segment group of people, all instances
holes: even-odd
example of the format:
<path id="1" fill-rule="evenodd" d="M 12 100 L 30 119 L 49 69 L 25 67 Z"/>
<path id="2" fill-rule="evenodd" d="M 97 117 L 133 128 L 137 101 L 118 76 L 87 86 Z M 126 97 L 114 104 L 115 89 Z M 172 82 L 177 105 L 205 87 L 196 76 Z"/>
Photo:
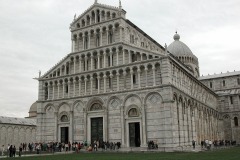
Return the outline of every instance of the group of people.
<path id="1" fill-rule="evenodd" d="M 6 152 L 6 156 L 9 157 L 16 157 L 17 149 L 15 146 L 16 145 L 12 145 L 8 144 L 6 151 L 5 150 L 5 146 L 3 144 L 2 147 L 2 154 L 0 155 L 5 156 L 5 153 Z M 23 144 L 20 144 L 18 151 L 18 156 L 21 157 L 23 149 Z"/>
<path id="2" fill-rule="evenodd" d="M 236 145 L 236 141 L 222 140 L 214 140 L 214 141 L 206 139 L 206 140 L 201 141 L 201 147 L 202 149 L 206 148 L 206 149 L 210 150 L 212 146 L 217 147 L 228 146 L 232 145 Z M 192 143 L 193 149 L 195 149 L 196 143 L 197 142 L 193 140 Z"/>
<path id="3" fill-rule="evenodd" d="M 148 141 L 148 149 L 158 149 L 158 144 L 156 143 L 153 142 L 155 141 Z"/>

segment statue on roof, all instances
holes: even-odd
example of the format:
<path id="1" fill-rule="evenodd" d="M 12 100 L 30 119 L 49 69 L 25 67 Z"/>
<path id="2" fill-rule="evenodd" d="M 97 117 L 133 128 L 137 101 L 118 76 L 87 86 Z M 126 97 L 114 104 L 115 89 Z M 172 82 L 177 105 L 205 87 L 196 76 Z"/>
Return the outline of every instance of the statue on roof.
<path id="1" fill-rule="evenodd" d="M 75 21 L 76 19 L 76 14 L 75 12 L 74 19 Z"/>
<path id="2" fill-rule="evenodd" d="M 39 70 L 39 79 L 41 76 L 41 70 Z"/>
<path id="3" fill-rule="evenodd" d="M 95 0 L 95 3 L 98 3 L 98 0 Z"/>

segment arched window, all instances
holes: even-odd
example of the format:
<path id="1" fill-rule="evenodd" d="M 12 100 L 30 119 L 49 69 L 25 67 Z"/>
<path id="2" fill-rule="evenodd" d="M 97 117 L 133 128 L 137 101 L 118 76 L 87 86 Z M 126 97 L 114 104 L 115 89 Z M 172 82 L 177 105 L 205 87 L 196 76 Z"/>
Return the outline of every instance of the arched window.
<path id="1" fill-rule="evenodd" d="M 95 103 L 90 107 L 90 111 L 94 111 L 101 110 L 103 109 L 101 104 L 99 103 Z"/>
<path id="2" fill-rule="evenodd" d="M 69 120 L 67 116 L 65 115 L 64 114 L 61 118 L 61 122 L 68 122 Z"/>
<path id="3" fill-rule="evenodd" d="M 133 108 L 129 110 L 128 115 L 130 117 L 138 117 L 139 116 L 138 112 L 136 108 Z"/>
<path id="4" fill-rule="evenodd" d="M 234 125 L 237 126 L 238 126 L 238 118 L 236 117 L 234 117 Z"/>

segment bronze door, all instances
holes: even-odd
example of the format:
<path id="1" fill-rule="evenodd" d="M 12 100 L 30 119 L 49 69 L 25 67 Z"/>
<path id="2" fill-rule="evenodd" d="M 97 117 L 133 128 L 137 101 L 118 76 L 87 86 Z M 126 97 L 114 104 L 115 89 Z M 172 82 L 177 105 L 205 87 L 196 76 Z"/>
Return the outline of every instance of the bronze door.
<path id="1" fill-rule="evenodd" d="M 102 143 L 103 141 L 103 118 L 101 117 L 97 118 L 91 118 L 91 143 L 93 143 L 95 141 L 99 141 L 99 143 Z"/>
<path id="2" fill-rule="evenodd" d="M 141 142 L 140 141 L 140 123 L 129 123 L 129 141 L 130 147 L 140 147 Z"/>
<path id="3" fill-rule="evenodd" d="M 68 136 L 69 138 L 69 128 L 67 127 L 61 127 L 61 143 L 68 143 L 69 141 Z"/>

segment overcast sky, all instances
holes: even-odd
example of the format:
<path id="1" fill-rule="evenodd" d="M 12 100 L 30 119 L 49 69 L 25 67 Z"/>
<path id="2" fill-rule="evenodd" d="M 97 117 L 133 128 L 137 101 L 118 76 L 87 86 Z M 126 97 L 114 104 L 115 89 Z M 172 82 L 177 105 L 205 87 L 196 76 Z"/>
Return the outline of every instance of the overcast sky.
<path id="1" fill-rule="evenodd" d="M 38 76 L 38 71 L 41 70 L 43 74 L 47 71 L 71 51 L 71 38 L 69 27 L 75 14 L 79 15 L 94 3 L 94 0 L 0 0 L 0 116 L 27 117 L 30 105 L 37 100 L 38 82 L 32 79 Z M 174 32 L 177 30 L 181 37 L 181 41 L 188 45 L 194 54 L 198 57 L 200 64 L 200 74 L 204 75 L 225 72 L 229 71 L 240 70 L 240 46 L 239 42 L 240 34 L 240 0 L 122 0 L 122 6 L 127 12 L 127 19 L 131 20 L 135 24 L 163 46 L 166 42 L 169 45 L 173 40 Z M 118 6 L 118 0 L 99 0 L 100 3 Z"/>

